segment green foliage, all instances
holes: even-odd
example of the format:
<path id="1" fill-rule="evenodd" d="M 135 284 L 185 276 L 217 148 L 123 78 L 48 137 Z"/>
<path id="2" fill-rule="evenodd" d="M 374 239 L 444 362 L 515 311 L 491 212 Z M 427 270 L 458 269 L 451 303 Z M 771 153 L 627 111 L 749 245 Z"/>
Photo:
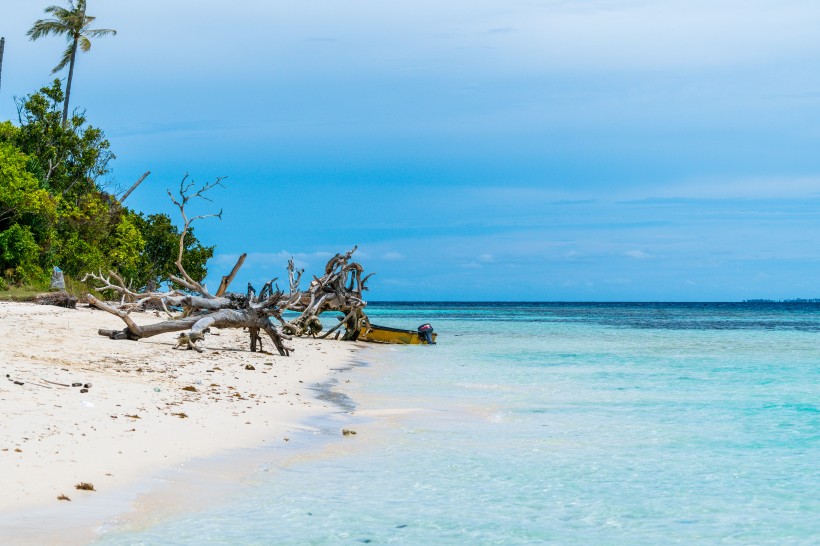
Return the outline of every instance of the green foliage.
<path id="1" fill-rule="evenodd" d="M 109 246 L 108 255 L 113 269 L 117 270 L 124 278 L 133 279 L 141 288 L 148 282 L 143 272 L 144 253 L 146 242 L 144 237 L 134 219 L 133 213 L 122 213 L 118 223 L 113 227 L 112 234 L 106 242 Z"/>
<path id="2" fill-rule="evenodd" d="M 109 150 L 110 144 L 100 129 L 87 125 L 84 113 L 75 113 L 63 124 L 59 108 L 64 96 L 59 79 L 55 80 L 50 87 L 46 87 L 18 102 L 19 121 L 20 127 L 14 140 L 15 144 L 31 158 L 30 169 L 50 192 L 67 200 L 76 199 L 88 192 L 98 189 L 96 181 L 110 172 L 109 165 L 116 156 Z"/>
<path id="3" fill-rule="evenodd" d="M 5 277 L 13 281 L 25 281 L 41 277 L 43 272 L 39 265 L 38 260 L 40 249 L 33 235 L 28 227 L 15 223 L 0 233 L 0 271 L 3 271 Z"/>
<path id="4" fill-rule="evenodd" d="M 8 122 L 0 123 L 0 279 L 4 279 L 0 291 L 9 285 L 47 284 L 51 266 L 60 265 L 68 279 L 79 278 L 90 272 L 115 270 L 136 289 L 159 286 L 179 273 L 175 264 L 178 255 L 180 231 L 166 214 L 145 215 L 128 210 L 96 183 L 98 179 L 109 173 L 109 163 L 114 157 L 102 131 L 86 124 L 85 115 L 75 114 L 63 125 L 59 109 L 63 96 L 59 80 L 18 102 L 19 128 Z M 214 248 L 202 245 L 190 229 L 184 240 L 183 266 L 194 279 L 201 280 L 207 275 L 206 263 L 213 255 Z"/>
<path id="5" fill-rule="evenodd" d="M 145 284 L 152 283 L 156 286 L 169 280 L 170 275 L 179 275 L 175 262 L 178 256 L 180 231 L 166 214 L 156 214 L 147 216 L 141 215 L 134 215 L 134 219 L 145 239 L 145 244 L 140 278 L 145 280 Z M 200 282 L 207 275 L 206 262 L 213 256 L 214 246 L 202 246 L 190 228 L 185 238 L 185 245 L 183 257 L 183 266 L 191 277 Z"/>
<path id="6" fill-rule="evenodd" d="M 18 149 L 7 143 L 0 141 L 0 227 L 5 227 L 12 222 L 22 217 L 33 215 L 42 215 L 52 220 L 56 210 L 55 201 L 47 191 L 40 189 L 37 179 L 26 169 L 28 158 Z"/>
<path id="7" fill-rule="evenodd" d="M 0 122 L 0 143 L 10 143 L 15 141 L 18 130 L 19 129 L 9 121 Z"/>
<path id="8" fill-rule="evenodd" d="M 43 268 L 48 266 L 48 251 L 53 233 L 53 224 L 56 218 L 56 203 L 50 194 L 40 188 L 37 179 L 26 170 L 27 158 L 22 152 L 7 142 L 0 141 L 0 274 L 13 282 L 27 282 L 35 280 L 43 275 Z M 0 126 L 1 133 L 4 126 Z"/>

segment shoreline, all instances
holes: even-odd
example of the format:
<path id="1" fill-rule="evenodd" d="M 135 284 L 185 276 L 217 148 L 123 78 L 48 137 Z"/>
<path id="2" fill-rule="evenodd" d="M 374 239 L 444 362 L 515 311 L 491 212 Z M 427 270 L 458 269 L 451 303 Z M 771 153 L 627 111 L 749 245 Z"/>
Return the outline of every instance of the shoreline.
<path id="1" fill-rule="evenodd" d="M 338 377 L 355 368 L 357 345 L 333 340 L 293 339 L 296 351 L 289 357 L 247 351 L 248 335 L 240 330 L 215 330 L 205 341 L 205 352 L 174 350 L 175 333 L 136 342 L 114 341 L 97 334 L 97 328 L 119 327 L 117 317 L 85 307 L 74 310 L 29 304 L 1 302 L 0 307 L 0 362 L 5 380 L 0 382 L 0 409 L 5 419 L 0 431 L 0 483 L 5 494 L 0 501 L 0 525 L 15 544 L 36 544 L 59 535 L 61 544 L 88 544 L 108 527 L 119 528 L 121 522 L 147 521 L 161 512 L 166 518 L 173 495 L 184 500 L 175 513 L 190 512 L 195 497 L 219 500 L 258 467 L 245 465 L 233 473 L 225 461 L 280 460 L 312 448 L 312 438 L 332 439 L 333 416 L 351 411 L 343 405 L 336 405 Z M 140 324 L 160 321 L 152 312 L 133 315 Z M 75 483 L 92 483 L 95 491 L 75 490 Z M 79 387 L 62 387 L 77 382 L 92 385 L 82 394 Z M 204 475 L 209 483 L 191 488 Z M 183 490 L 167 494 L 185 482 Z M 315 425 L 328 421 L 325 431 Z M 206 473 L 216 467 L 219 475 Z M 62 494 L 72 500 L 56 500 Z"/>

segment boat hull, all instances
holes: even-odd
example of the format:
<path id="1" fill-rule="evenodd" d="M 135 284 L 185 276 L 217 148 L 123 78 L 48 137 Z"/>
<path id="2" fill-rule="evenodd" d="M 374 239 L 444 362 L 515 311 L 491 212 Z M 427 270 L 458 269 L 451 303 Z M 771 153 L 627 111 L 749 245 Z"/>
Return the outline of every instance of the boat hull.
<path id="1" fill-rule="evenodd" d="M 366 327 L 361 328 L 358 340 L 378 343 L 401 344 L 427 344 L 420 337 L 418 331 L 401 329 L 372 325 L 369 333 Z M 432 333 L 434 343 L 438 334 Z"/>

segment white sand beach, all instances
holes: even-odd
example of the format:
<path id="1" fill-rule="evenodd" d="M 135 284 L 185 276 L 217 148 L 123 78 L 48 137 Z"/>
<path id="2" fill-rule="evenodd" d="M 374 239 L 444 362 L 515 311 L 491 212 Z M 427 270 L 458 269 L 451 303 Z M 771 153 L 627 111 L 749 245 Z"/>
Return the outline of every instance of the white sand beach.
<path id="1" fill-rule="evenodd" d="M 187 463 L 241 448 L 277 446 L 288 450 L 289 436 L 304 432 L 308 419 L 337 410 L 331 403 L 318 400 L 312 387 L 338 377 L 350 362 L 357 345 L 329 340 L 293 339 L 296 350 L 290 357 L 248 351 L 248 335 L 240 330 L 214 330 L 204 342 L 205 353 L 174 349 L 174 333 L 138 341 L 114 341 L 97 334 L 99 328 L 122 328 L 120 321 L 109 314 L 81 305 L 75 310 L 29 304 L 1 302 L 0 307 L 0 481 L 0 526 L 19 543 L 37 543 L 48 530 L 37 518 L 46 517 L 77 522 L 73 541 L 84 544 L 109 513 L 127 510 L 136 486 L 164 469 L 184 467 Z M 162 321 L 151 312 L 134 315 L 139 323 Z M 76 489 L 81 483 L 92 484 L 94 491 Z M 62 543 L 73 543 L 66 534 Z"/>

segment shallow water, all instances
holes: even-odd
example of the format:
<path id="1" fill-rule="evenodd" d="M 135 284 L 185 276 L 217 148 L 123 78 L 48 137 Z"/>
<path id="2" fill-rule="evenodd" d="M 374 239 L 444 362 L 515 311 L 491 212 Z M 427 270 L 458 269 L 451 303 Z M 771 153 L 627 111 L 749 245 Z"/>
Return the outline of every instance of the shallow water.
<path id="1" fill-rule="evenodd" d="M 353 374 L 353 384 L 344 386 L 360 410 L 414 409 L 372 422 L 354 415 L 351 426 L 359 435 L 331 441 L 326 451 L 256 475 L 249 493 L 224 505 L 175 518 L 140 532 L 109 532 L 100 544 L 538 544 L 817 544 L 820 540 L 820 371 L 817 337 L 820 332 L 820 304 L 373 304 L 367 309 L 375 324 L 412 327 L 430 320 L 440 335 L 436 347 L 380 347 L 362 352 L 372 365 Z"/>

